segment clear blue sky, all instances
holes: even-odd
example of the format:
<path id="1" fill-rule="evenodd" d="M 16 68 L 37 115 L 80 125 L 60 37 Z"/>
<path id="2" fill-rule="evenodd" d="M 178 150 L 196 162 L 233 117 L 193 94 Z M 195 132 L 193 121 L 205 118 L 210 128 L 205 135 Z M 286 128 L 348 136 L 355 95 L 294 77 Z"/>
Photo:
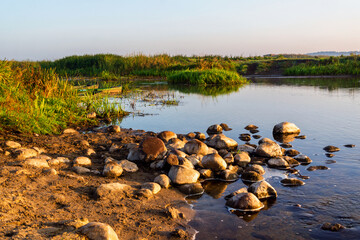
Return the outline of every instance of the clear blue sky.
<path id="1" fill-rule="evenodd" d="M 125 0 L 0 0 L 0 59 L 32 60 L 55 59 L 71 55 L 110 53 L 125 55 L 140 53 L 147 54 L 157 54 L 161 53 L 194 55 L 214 54 L 238 56 L 259 55 L 270 53 L 304 53 L 324 50 L 345 51 L 360 50 L 360 0 L 354 0 Z"/>

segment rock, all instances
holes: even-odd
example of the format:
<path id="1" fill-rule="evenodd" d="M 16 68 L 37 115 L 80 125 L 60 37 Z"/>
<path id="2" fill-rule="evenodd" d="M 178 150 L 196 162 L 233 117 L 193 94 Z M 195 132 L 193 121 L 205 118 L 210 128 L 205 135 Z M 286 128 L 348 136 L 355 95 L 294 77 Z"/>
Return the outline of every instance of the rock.
<path id="1" fill-rule="evenodd" d="M 194 137 L 199 140 L 205 140 L 206 138 L 205 134 L 200 132 L 195 132 L 196 136 Z"/>
<path id="2" fill-rule="evenodd" d="M 311 166 L 306 169 L 306 170 L 310 171 L 321 170 L 328 170 L 329 168 L 325 166 Z"/>
<path id="3" fill-rule="evenodd" d="M 112 125 L 108 127 L 107 128 L 107 132 L 112 133 L 117 133 L 121 132 L 121 130 L 120 126 L 116 125 Z"/>
<path id="4" fill-rule="evenodd" d="M 149 189 L 152 193 L 153 194 L 155 195 L 156 194 L 161 190 L 161 186 L 157 183 L 153 182 L 146 182 L 148 183 L 144 183 L 141 185 L 141 189 Z"/>
<path id="5" fill-rule="evenodd" d="M 306 136 L 304 135 L 299 135 L 294 137 L 297 139 L 306 139 Z"/>
<path id="6" fill-rule="evenodd" d="M 184 147 L 185 152 L 190 155 L 193 154 L 195 154 L 206 155 L 208 151 L 208 148 L 206 144 L 196 139 L 195 139 L 186 143 Z"/>
<path id="7" fill-rule="evenodd" d="M 211 154 L 209 154 L 204 156 L 201 161 L 202 166 L 205 168 L 211 169 L 211 170 L 216 172 L 217 171 L 225 170 L 227 166 L 226 162 L 225 161 L 219 154 L 215 153 Z"/>
<path id="8" fill-rule="evenodd" d="M 85 235 L 91 240 L 117 240 L 119 239 L 117 235 L 113 229 L 107 224 L 102 223 L 98 222 L 91 222 L 79 228 L 79 232 L 84 235 Z"/>
<path id="9" fill-rule="evenodd" d="M 285 155 L 292 157 L 296 156 L 296 155 L 300 154 L 300 152 L 294 149 L 290 149 L 285 151 Z"/>
<path id="10" fill-rule="evenodd" d="M 300 129 L 293 123 L 287 122 L 282 122 L 274 126 L 273 130 L 273 134 L 298 134 L 300 133 Z"/>
<path id="11" fill-rule="evenodd" d="M 220 134 L 217 134 L 210 136 L 205 142 L 207 145 L 216 149 L 222 149 L 233 150 L 237 148 L 238 147 L 238 143 L 234 140 L 225 136 L 226 135 Z"/>
<path id="12" fill-rule="evenodd" d="M 131 186 L 127 185 L 128 184 L 114 183 L 108 183 L 106 184 L 101 184 L 96 190 L 96 195 L 100 198 L 119 198 L 123 197 L 124 194 L 131 189 Z"/>
<path id="13" fill-rule="evenodd" d="M 165 209 L 166 215 L 167 215 L 173 219 L 177 219 L 184 218 L 184 217 L 183 213 L 179 212 L 180 211 L 175 208 L 170 206 L 166 207 L 166 211 Z"/>
<path id="14" fill-rule="evenodd" d="M 254 156 L 251 158 L 251 162 L 250 162 L 251 164 L 266 165 L 266 164 L 268 160 L 268 158 L 256 156 Z"/>
<path id="15" fill-rule="evenodd" d="M 336 155 L 331 153 L 326 153 L 325 155 L 330 158 L 334 157 Z"/>
<path id="16" fill-rule="evenodd" d="M 140 145 L 140 148 L 145 155 L 145 161 L 153 161 L 162 159 L 165 155 L 167 151 L 166 147 L 164 143 L 160 138 L 154 137 L 148 137 L 144 139 Z"/>
<path id="17" fill-rule="evenodd" d="M 189 133 L 185 136 L 190 139 L 194 139 L 196 136 L 196 134 L 192 132 Z"/>
<path id="18" fill-rule="evenodd" d="M 87 174 L 91 172 L 91 170 L 87 168 L 79 166 L 74 166 L 72 169 L 75 173 L 80 174 Z"/>
<path id="19" fill-rule="evenodd" d="M 337 162 L 334 160 L 326 160 L 325 163 L 328 164 L 332 164 Z"/>
<path id="20" fill-rule="evenodd" d="M 6 146 L 12 149 L 16 149 L 21 147 L 21 144 L 14 141 L 6 141 L 5 144 Z"/>
<path id="21" fill-rule="evenodd" d="M 259 139 L 263 136 L 259 135 L 253 135 L 252 137 L 255 139 Z"/>
<path id="22" fill-rule="evenodd" d="M 354 148 L 356 146 L 353 144 L 347 144 L 343 146 L 349 148 Z"/>
<path id="23" fill-rule="evenodd" d="M 254 148 L 254 147 L 247 144 L 242 144 L 244 145 L 240 145 L 237 147 L 237 151 L 246 152 L 250 153 L 250 154 L 254 153 L 256 148 Z"/>
<path id="24" fill-rule="evenodd" d="M 172 182 L 176 184 L 182 184 L 195 183 L 198 179 L 200 175 L 201 174 L 197 171 L 193 169 L 181 166 L 172 166 L 170 170 L 168 175 Z"/>
<path id="25" fill-rule="evenodd" d="M 164 174 L 162 174 L 158 176 L 154 179 L 154 182 L 159 184 L 161 187 L 165 188 L 169 188 L 171 183 L 171 182 L 170 178 L 166 175 Z"/>
<path id="26" fill-rule="evenodd" d="M 227 164 L 227 165 L 235 163 L 234 162 L 234 158 L 232 154 L 231 153 L 227 153 L 223 158 Z"/>
<path id="27" fill-rule="evenodd" d="M 43 169 L 43 173 L 49 175 L 58 175 L 57 171 L 53 168 L 49 168 L 51 169 Z"/>
<path id="28" fill-rule="evenodd" d="M 244 187 L 242 188 L 237 190 L 225 196 L 224 199 L 227 200 L 231 198 L 236 195 L 240 194 L 241 193 L 248 193 L 248 191 L 246 187 Z"/>
<path id="29" fill-rule="evenodd" d="M 167 143 L 170 139 L 176 138 L 175 139 L 177 138 L 177 134 L 173 133 L 175 132 L 167 131 L 163 131 L 161 132 L 156 136 L 159 138 L 165 142 L 163 143 Z"/>
<path id="30" fill-rule="evenodd" d="M 223 170 L 218 173 L 218 178 L 225 181 L 235 181 L 239 179 L 239 175 L 238 175 L 237 171 L 228 169 L 224 170 Z"/>
<path id="31" fill-rule="evenodd" d="M 39 154 L 38 153 L 37 151 L 33 149 L 20 148 L 15 150 L 16 159 L 19 160 L 24 160 L 28 158 L 35 157 Z"/>
<path id="32" fill-rule="evenodd" d="M 254 171 L 248 171 L 244 172 L 241 176 L 241 179 L 245 182 L 255 182 L 262 181 L 264 179 L 263 176 L 262 176 L 258 173 Z"/>
<path id="33" fill-rule="evenodd" d="M 179 165 L 190 168 L 194 168 L 194 166 L 191 161 L 190 161 L 186 158 L 184 158 L 178 157 L 179 161 Z"/>
<path id="34" fill-rule="evenodd" d="M 93 150 L 95 149 L 89 148 L 86 150 L 86 155 L 89 156 L 94 155 L 92 154 L 96 154 L 97 153 Z"/>
<path id="35" fill-rule="evenodd" d="M 70 128 L 66 129 L 63 131 L 63 134 L 79 134 L 79 132 L 74 129 Z"/>
<path id="36" fill-rule="evenodd" d="M 225 149 L 220 149 L 218 152 L 219 155 L 224 158 L 229 152 Z"/>
<path id="37" fill-rule="evenodd" d="M 150 164 L 150 168 L 153 169 L 157 170 L 159 169 L 163 169 L 165 166 L 165 160 L 157 160 L 159 161 L 155 161 Z"/>
<path id="38" fill-rule="evenodd" d="M 198 155 L 194 154 L 187 157 L 187 159 L 191 162 L 194 167 L 199 165 L 199 163 L 200 163 L 203 156 L 202 155 Z"/>
<path id="39" fill-rule="evenodd" d="M 222 133 L 223 129 L 220 125 L 216 124 L 214 125 L 210 125 L 212 126 L 208 127 L 207 131 L 206 131 L 209 135 Z"/>
<path id="40" fill-rule="evenodd" d="M 174 138 L 170 139 L 167 143 L 167 147 L 169 148 L 176 149 L 180 149 L 184 148 L 185 144 L 185 142 L 177 138 Z"/>
<path id="41" fill-rule="evenodd" d="M 118 152 L 122 149 L 121 148 L 120 146 L 116 144 L 112 144 L 110 148 L 109 149 L 109 153 L 113 153 Z"/>
<path id="42" fill-rule="evenodd" d="M 227 200 L 226 205 L 232 208 L 248 211 L 258 211 L 264 207 L 264 206 L 256 196 L 252 193 L 240 193 L 236 195 Z"/>
<path id="43" fill-rule="evenodd" d="M 279 158 L 272 158 L 268 160 L 268 166 L 273 168 L 277 168 L 286 169 L 290 167 L 288 162 L 282 158 L 278 157 Z"/>
<path id="44" fill-rule="evenodd" d="M 233 129 L 231 128 L 229 128 L 227 124 L 223 123 L 220 124 L 220 125 L 224 131 L 229 131 Z"/>
<path id="45" fill-rule="evenodd" d="M 265 172 L 264 168 L 260 165 L 256 164 L 252 164 L 252 165 L 247 167 L 245 170 L 246 171 L 254 171 L 261 175 L 264 175 L 265 173 Z"/>
<path id="46" fill-rule="evenodd" d="M 119 164 L 116 162 L 108 162 L 104 167 L 103 171 L 103 175 L 110 178 L 115 178 L 121 176 L 122 172 L 123 174 L 123 169 L 120 164 Z"/>
<path id="47" fill-rule="evenodd" d="M 280 146 L 284 148 L 289 148 L 294 147 L 289 143 L 282 143 Z"/>
<path id="48" fill-rule="evenodd" d="M 24 165 L 37 168 L 50 168 L 50 167 L 46 159 L 42 158 L 31 158 L 27 159 L 24 163 Z"/>
<path id="49" fill-rule="evenodd" d="M 305 184 L 304 182 L 298 179 L 292 178 L 285 178 L 287 179 L 282 179 L 281 181 L 282 185 L 287 186 L 300 186 Z"/>
<path id="50" fill-rule="evenodd" d="M 188 157 L 188 156 L 185 152 L 178 150 L 173 150 L 172 149 L 171 154 L 177 155 L 176 156 L 184 158 Z"/>
<path id="51" fill-rule="evenodd" d="M 340 151 L 340 148 L 333 146 L 330 145 L 323 148 L 326 152 L 335 152 Z"/>
<path id="52" fill-rule="evenodd" d="M 58 158 L 48 160 L 48 164 L 50 164 L 52 166 L 63 164 L 70 164 L 71 162 L 72 161 L 67 158 L 63 157 L 56 157 Z"/>
<path id="53" fill-rule="evenodd" d="M 291 157 L 287 156 L 283 156 L 282 158 L 286 161 L 287 161 L 290 167 L 295 167 L 300 165 L 300 163 L 298 161 Z"/>
<path id="54" fill-rule="evenodd" d="M 265 143 L 274 143 L 276 142 L 268 138 L 263 138 L 259 140 L 258 143 L 259 145 Z"/>
<path id="55" fill-rule="evenodd" d="M 250 131 L 250 133 L 255 134 L 253 133 L 258 133 L 260 131 L 256 129 L 252 129 L 248 131 Z"/>
<path id="56" fill-rule="evenodd" d="M 180 161 L 179 163 L 178 155 L 177 157 L 175 154 L 169 154 L 166 159 L 166 161 L 169 165 L 173 166 L 175 165 L 179 165 Z"/>
<path id="57" fill-rule="evenodd" d="M 248 189 L 248 191 L 252 193 L 257 197 L 260 199 L 271 198 L 275 198 L 277 197 L 277 193 L 275 189 L 266 181 L 260 181 L 262 182 L 257 182 L 252 184 Z"/>
<path id="58" fill-rule="evenodd" d="M 154 196 L 153 195 L 153 194 L 151 190 L 147 189 L 141 189 L 137 190 L 135 194 L 136 194 L 137 197 L 142 197 L 148 199 Z"/>
<path id="59" fill-rule="evenodd" d="M 248 125 L 243 129 L 249 130 L 253 130 L 258 129 L 258 126 L 251 124 L 249 125 Z"/>
<path id="60" fill-rule="evenodd" d="M 85 157 L 79 156 L 81 157 L 78 157 L 74 160 L 73 165 L 76 166 L 91 166 L 92 162 L 90 158 L 86 157 Z"/>
<path id="61" fill-rule="evenodd" d="M 293 158 L 299 162 L 304 165 L 309 164 L 313 161 L 307 156 L 303 154 L 300 154 L 296 156 Z"/>
<path id="62" fill-rule="evenodd" d="M 245 167 L 250 163 L 251 159 L 249 155 L 249 153 L 244 151 L 245 152 L 240 152 L 236 154 L 235 153 L 234 159 L 234 163 L 239 166 L 241 167 Z"/>
<path id="63" fill-rule="evenodd" d="M 85 116 L 90 119 L 95 119 L 97 115 L 96 112 L 92 112 L 90 113 L 89 113 Z"/>
<path id="64" fill-rule="evenodd" d="M 283 155 L 282 149 L 281 148 L 278 144 L 274 142 L 273 143 L 267 142 L 263 142 L 265 143 L 261 143 L 257 148 L 256 147 L 255 154 L 262 157 L 266 157 L 270 158 L 279 157 Z"/>
<path id="65" fill-rule="evenodd" d="M 132 161 L 141 161 L 146 158 L 145 157 L 145 156 L 142 151 L 141 152 L 139 148 L 131 148 L 130 150 L 129 148 L 129 153 L 127 157 L 127 160 Z"/>
<path id="66" fill-rule="evenodd" d="M 127 172 L 136 172 L 138 171 L 138 167 L 137 164 L 134 163 L 130 161 L 126 160 L 122 160 L 118 162 L 119 164 L 122 168 L 124 170 Z"/>
<path id="67" fill-rule="evenodd" d="M 247 141 L 245 142 L 251 141 L 251 135 L 246 133 L 242 133 L 244 134 L 240 134 L 239 139 L 243 141 Z"/>
<path id="68" fill-rule="evenodd" d="M 90 148 L 90 146 L 89 142 L 85 140 L 82 140 L 78 143 L 82 146 L 88 148 Z"/>
<path id="69" fill-rule="evenodd" d="M 340 231 L 341 229 L 345 229 L 346 228 L 342 225 L 338 223 L 332 224 L 328 222 L 324 223 L 321 227 L 321 229 L 331 231 L 335 231 L 333 232 Z"/>
<path id="70" fill-rule="evenodd" d="M 179 189 L 181 192 L 187 195 L 199 195 L 204 193 L 204 190 L 201 184 L 199 183 L 193 183 L 191 184 L 185 184 L 180 186 Z"/>
<path id="71" fill-rule="evenodd" d="M 179 228 L 175 229 L 175 230 L 171 232 L 171 237 L 175 238 L 184 239 L 189 239 L 189 234 L 185 231 L 182 229 Z"/>
<path id="72" fill-rule="evenodd" d="M 202 178 L 208 179 L 212 179 L 214 178 L 214 174 L 213 171 L 212 171 L 209 169 L 200 169 L 199 172 Z"/>
<path id="73" fill-rule="evenodd" d="M 211 147 L 208 147 L 208 151 L 206 155 L 216 153 L 217 153 L 219 152 L 215 149 Z"/>

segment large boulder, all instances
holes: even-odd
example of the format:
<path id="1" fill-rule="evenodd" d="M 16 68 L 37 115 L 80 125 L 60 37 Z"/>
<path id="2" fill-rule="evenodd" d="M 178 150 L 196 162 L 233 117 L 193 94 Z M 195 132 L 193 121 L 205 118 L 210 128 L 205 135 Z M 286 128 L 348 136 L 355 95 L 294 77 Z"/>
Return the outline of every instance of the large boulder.
<path id="1" fill-rule="evenodd" d="M 164 143 L 160 138 L 154 137 L 148 137 L 144 139 L 140 145 L 140 150 L 144 153 L 145 157 L 144 161 L 153 161 L 158 160 L 163 158 L 167 151 L 167 149 Z"/>
<path id="2" fill-rule="evenodd" d="M 257 182 L 252 184 L 248 189 L 248 191 L 252 193 L 257 197 L 260 199 L 269 198 L 275 198 L 277 197 L 277 193 L 275 189 L 269 183 L 265 181 L 260 181 L 262 182 Z"/>
<path id="3" fill-rule="evenodd" d="M 273 134 L 298 134 L 300 133 L 300 129 L 293 123 L 287 122 L 282 122 L 274 126 L 273 130 Z"/>
<path id="4" fill-rule="evenodd" d="M 273 142 L 266 142 L 262 143 L 256 148 L 255 153 L 257 155 L 263 157 L 271 158 L 275 157 L 279 157 L 283 155 L 282 149 L 281 148 L 277 143 Z"/>
<path id="5" fill-rule="evenodd" d="M 87 224 L 81 227 L 80 227 L 78 231 L 82 234 L 87 236 L 90 240 L 117 240 L 119 239 L 112 227 L 107 224 L 98 222 L 91 222 Z"/>
<path id="6" fill-rule="evenodd" d="M 264 206 L 258 198 L 252 193 L 240 193 L 236 195 L 227 200 L 226 205 L 232 208 L 249 211 L 258 211 L 264 207 Z"/>
<path id="7" fill-rule="evenodd" d="M 159 138 L 165 142 L 163 143 L 167 143 L 170 139 L 177 138 L 177 134 L 173 133 L 175 132 L 167 131 L 163 131 L 161 132 L 156 136 Z"/>
<path id="8" fill-rule="evenodd" d="M 207 131 L 206 131 L 209 135 L 222 133 L 223 129 L 220 125 L 216 124 L 214 125 L 212 125 L 208 127 Z"/>
<path id="9" fill-rule="evenodd" d="M 182 184 L 195 183 L 198 179 L 200 177 L 200 173 L 194 169 L 182 166 L 172 166 L 170 169 L 169 173 L 168 175 L 172 182 L 176 184 Z"/>
<path id="10" fill-rule="evenodd" d="M 206 144 L 196 139 L 193 139 L 185 144 L 184 149 L 185 152 L 190 155 L 193 154 L 206 155 L 208 152 L 208 148 Z"/>
<path id="11" fill-rule="evenodd" d="M 238 147 L 238 143 L 234 140 L 225 136 L 224 134 L 216 134 L 211 136 L 204 142 L 207 144 L 207 145 L 216 149 L 226 149 L 233 150 L 237 148 Z"/>
<path id="12" fill-rule="evenodd" d="M 204 156 L 201 161 L 202 166 L 205 168 L 211 169 L 211 170 L 216 172 L 218 171 L 225 170 L 227 166 L 226 162 L 225 161 L 220 155 L 216 153 L 212 153 Z"/>

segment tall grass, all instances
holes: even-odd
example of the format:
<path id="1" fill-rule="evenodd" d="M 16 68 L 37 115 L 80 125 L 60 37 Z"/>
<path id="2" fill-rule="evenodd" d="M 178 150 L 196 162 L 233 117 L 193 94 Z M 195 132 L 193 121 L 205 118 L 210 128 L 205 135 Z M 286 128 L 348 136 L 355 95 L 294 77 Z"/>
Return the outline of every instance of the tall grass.
<path id="1" fill-rule="evenodd" d="M 84 99 L 77 95 L 77 91 L 66 81 L 60 80 L 52 69 L 43 69 L 37 64 L 22 62 L 18 62 L 0 61 L 0 129 L 28 133 L 37 133 L 46 134 L 59 133 L 61 130 L 70 125 L 89 124 L 93 124 L 97 121 L 87 119 L 86 114 L 90 111 L 97 111 L 95 108 L 91 109 L 84 103 Z M 88 97 L 93 103 L 102 102 L 94 98 Z"/>
<path id="2" fill-rule="evenodd" d="M 246 78 L 244 78 L 236 73 L 237 72 L 215 69 L 210 69 L 208 70 L 189 70 L 179 71 L 175 73 L 171 74 L 167 78 L 170 83 L 175 83 L 195 85 L 232 85 L 239 84 L 247 82 Z"/>

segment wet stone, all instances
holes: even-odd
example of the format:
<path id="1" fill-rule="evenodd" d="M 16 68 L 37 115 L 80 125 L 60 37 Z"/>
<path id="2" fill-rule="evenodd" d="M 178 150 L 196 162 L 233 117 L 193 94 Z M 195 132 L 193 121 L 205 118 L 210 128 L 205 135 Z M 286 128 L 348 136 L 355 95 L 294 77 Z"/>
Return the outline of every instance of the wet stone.
<path id="1" fill-rule="evenodd" d="M 306 136 L 304 135 L 299 135 L 294 137 L 297 139 L 306 139 Z"/>
<path id="2" fill-rule="evenodd" d="M 232 208 L 248 211 L 258 211 L 262 208 L 264 207 L 264 206 L 256 196 L 252 193 L 240 193 L 236 195 L 227 200 L 226 205 Z"/>
<path id="3" fill-rule="evenodd" d="M 324 155 L 330 158 L 334 157 L 336 155 L 331 153 L 327 153 Z"/>
<path id="4" fill-rule="evenodd" d="M 204 168 L 208 168 L 216 172 L 217 171 L 225 170 L 227 168 L 227 164 L 223 158 L 218 154 L 216 153 L 212 153 L 214 154 L 209 154 L 204 156 L 201 161 L 201 163 Z"/>
<path id="5" fill-rule="evenodd" d="M 222 133 L 223 129 L 220 125 L 216 124 L 214 125 L 209 126 L 206 132 L 210 135 L 213 134 L 217 134 Z"/>
<path id="6" fill-rule="evenodd" d="M 245 167 L 250 163 L 251 159 L 249 155 L 249 153 L 244 151 L 245 152 L 241 152 L 237 153 L 234 157 L 234 160 L 235 164 L 241 167 Z"/>
<path id="7" fill-rule="evenodd" d="M 243 141 L 247 141 L 245 142 L 251 141 L 251 135 L 246 133 L 242 133 L 244 134 L 240 134 L 239 139 Z"/>
<path id="8" fill-rule="evenodd" d="M 332 164 L 336 163 L 336 160 L 326 160 L 325 163 L 328 164 Z"/>
<path id="9" fill-rule="evenodd" d="M 353 144 L 347 144 L 343 146 L 349 148 L 354 148 L 356 146 Z"/>
<path id="10" fill-rule="evenodd" d="M 241 179 L 246 182 L 255 182 L 262 181 L 264 179 L 263 176 L 261 176 L 258 172 L 252 171 L 246 171 L 248 172 L 244 172 L 241 176 Z"/>
<path id="11" fill-rule="evenodd" d="M 300 186 L 305 184 L 304 182 L 298 179 L 294 178 L 285 178 L 287 179 L 282 179 L 281 181 L 282 185 L 287 186 Z"/>
<path id="12" fill-rule="evenodd" d="M 346 228 L 342 225 L 338 223 L 330 224 L 332 223 L 327 222 L 325 223 L 321 226 L 321 229 L 331 231 L 335 231 L 333 232 L 340 231 L 341 229 L 345 229 Z"/>
<path id="13" fill-rule="evenodd" d="M 300 133 L 300 129 L 293 123 L 287 122 L 282 122 L 274 126 L 273 130 L 273 134 L 296 134 Z"/>
<path id="14" fill-rule="evenodd" d="M 259 135 L 253 135 L 251 136 L 255 139 L 259 139 L 263 136 Z"/>
<path id="15" fill-rule="evenodd" d="M 220 149 L 218 152 L 219 155 L 224 158 L 229 152 L 225 149 Z"/>
<path id="16" fill-rule="evenodd" d="M 196 139 L 195 139 L 186 143 L 184 147 L 185 152 L 190 155 L 193 154 L 195 154 L 206 155 L 208 151 L 208 148 L 206 144 Z"/>
<path id="17" fill-rule="evenodd" d="M 225 181 L 235 181 L 240 178 L 239 177 L 239 176 L 236 171 L 231 170 L 227 169 L 226 170 L 220 171 L 218 174 L 218 178 Z"/>
<path id="18" fill-rule="evenodd" d="M 225 123 L 221 123 L 220 125 L 224 131 L 229 131 L 233 129 L 231 128 Z"/>
<path id="19" fill-rule="evenodd" d="M 312 161 L 309 157 L 303 154 L 300 154 L 296 156 L 295 155 L 294 159 L 301 163 L 303 165 L 310 164 Z"/>
<path id="20" fill-rule="evenodd" d="M 291 167 L 295 167 L 300 165 L 300 164 L 297 160 L 293 158 L 288 156 L 284 156 L 283 159 L 288 162 L 289 166 Z"/>
<path id="21" fill-rule="evenodd" d="M 244 187 L 242 188 L 237 190 L 225 196 L 224 199 L 227 200 L 234 196 L 239 194 L 242 193 L 247 193 L 248 191 L 246 187 Z"/>
<path id="22" fill-rule="evenodd" d="M 253 130 L 258 129 L 258 126 L 251 124 L 247 125 L 244 129 L 249 130 Z"/>
<path id="23" fill-rule="evenodd" d="M 256 164 L 252 164 L 252 165 L 247 167 L 245 170 L 246 171 L 254 171 L 261 175 L 264 175 L 265 173 L 265 172 L 264 168 L 260 165 Z"/>
<path id="24" fill-rule="evenodd" d="M 187 195 L 199 195 L 204 193 L 204 190 L 201 184 L 199 183 L 193 183 L 191 184 L 185 184 L 180 186 L 179 189 L 181 192 Z"/>
<path id="25" fill-rule="evenodd" d="M 208 179 L 212 179 L 214 178 L 214 174 L 213 171 L 212 171 L 209 169 L 200 169 L 199 172 L 202 178 Z"/>
<path id="26" fill-rule="evenodd" d="M 285 155 L 292 157 L 296 156 L 296 155 L 300 154 L 300 152 L 294 149 L 290 149 L 285 151 Z"/>
<path id="27" fill-rule="evenodd" d="M 288 143 L 282 143 L 280 146 L 284 148 L 289 148 L 293 147 L 292 144 Z"/>
<path id="28" fill-rule="evenodd" d="M 232 154 L 231 153 L 227 153 L 223 158 L 228 165 L 234 163 L 234 158 Z"/>
<path id="29" fill-rule="evenodd" d="M 323 150 L 325 150 L 327 152 L 335 152 L 340 151 L 340 148 L 330 145 L 323 148 Z"/>
<path id="30" fill-rule="evenodd" d="M 308 171 L 323 170 L 328 170 L 329 168 L 325 166 L 311 166 L 307 168 Z"/>
<path id="31" fill-rule="evenodd" d="M 197 181 L 200 176 L 200 173 L 197 171 L 193 169 L 187 167 L 179 166 L 172 166 L 170 170 L 168 175 L 172 182 L 176 184 L 182 184 L 193 183 Z"/>
<path id="32" fill-rule="evenodd" d="M 254 134 L 259 132 L 260 131 L 256 129 L 252 129 L 248 131 L 250 131 L 250 133 Z"/>
<path id="33" fill-rule="evenodd" d="M 266 157 L 270 157 L 268 158 L 275 157 L 279 157 L 283 155 L 283 153 L 280 146 L 277 143 L 273 142 L 262 142 L 256 149 L 255 153 L 257 156 Z"/>
<path id="34" fill-rule="evenodd" d="M 269 183 L 265 181 L 260 181 L 262 182 L 257 182 L 252 184 L 248 189 L 249 192 L 251 192 L 260 199 L 271 198 L 275 198 L 277 197 L 277 193 L 275 189 Z"/>
<path id="35" fill-rule="evenodd" d="M 290 167 L 288 162 L 282 158 L 270 158 L 268 162 L 268 166 L 274 168 L 286 169 Z"/>

